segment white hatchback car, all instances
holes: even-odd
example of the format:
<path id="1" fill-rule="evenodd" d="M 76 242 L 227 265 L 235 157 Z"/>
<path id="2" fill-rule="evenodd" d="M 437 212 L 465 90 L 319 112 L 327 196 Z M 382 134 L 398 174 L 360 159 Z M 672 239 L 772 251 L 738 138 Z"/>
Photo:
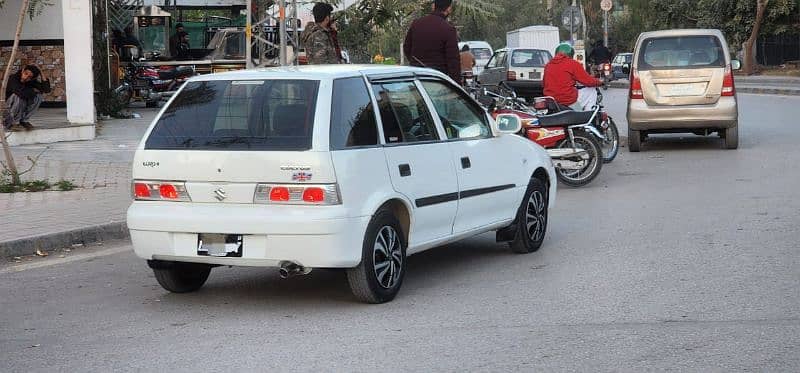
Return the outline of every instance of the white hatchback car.
<path id="1" fill-rule="evenodd" d="M 535 252 L 544 240 L 548 208 L 555 201 L 556 181 L 551 161 L 541 147 L 513 133 L 520 129 L 513 117 L 503 117 L 496 122 L 454 82 L 434 70 L 407 67 L 334 65 L 263 69 L 199 76 L 188 81 L 155 118 L 135 153 L 133 169 L 133 201 L 126 216 L 135 253 L 148 261 L 158 282 L 170 292 L 196 291 L 204 284 L 212 267 L 220 265 L 278 267 L 282 277 L 307 273 L 313 268 L 345 268 L 353 294 L 362 301 L 380 303 L 395 298 L 405 273 L 407 255 L 488 231 L 497 231 L 497 241 L 508 241 L 514 252 Z"/>

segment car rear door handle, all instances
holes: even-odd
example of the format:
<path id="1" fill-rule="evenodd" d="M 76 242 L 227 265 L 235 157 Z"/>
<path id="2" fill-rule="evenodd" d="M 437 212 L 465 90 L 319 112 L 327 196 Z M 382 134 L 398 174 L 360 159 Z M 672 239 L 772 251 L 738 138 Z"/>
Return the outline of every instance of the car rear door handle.
<path id="1" fill-rule="evenodd" d="M 411 174 L 411 169 L 409 164 L 402 164 L 398 166 L 401 178 L 402 177 L 410 176 Z"/>
<path id="2" fill-rule="evenodd" d="M 470 157 L 462 157 L 461 160 L 461 164 L 463 169 L 466 169 L 471 167 L 471 162 L 469 158 Z"/>

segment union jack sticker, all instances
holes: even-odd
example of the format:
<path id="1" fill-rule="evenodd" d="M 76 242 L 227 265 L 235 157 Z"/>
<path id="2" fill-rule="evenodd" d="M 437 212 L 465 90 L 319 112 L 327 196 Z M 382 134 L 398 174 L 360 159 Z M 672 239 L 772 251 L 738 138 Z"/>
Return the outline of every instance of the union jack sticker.
<path id="1" fill-rule="evenodd" d="M 292 179 L 294 181 L 304 182 L 307 181 L 311 180 L 312 176 L 312 173 L 304 172 L 298 172 L 293 174 Z"/>

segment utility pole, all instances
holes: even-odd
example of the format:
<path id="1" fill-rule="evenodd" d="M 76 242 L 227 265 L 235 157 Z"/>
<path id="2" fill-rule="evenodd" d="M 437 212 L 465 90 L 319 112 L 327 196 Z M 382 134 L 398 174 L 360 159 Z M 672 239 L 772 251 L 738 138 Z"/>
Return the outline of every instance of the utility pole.
<path id="1" fill-rule="evenodd" d="M 570 40 L 572 45 L 574 45 L 576 37 L 576 32 L 574 23 L 574 10 L 576 9 L 577 3 L 576 5 L 576 0 L 572 0 L 572 4 L 570 10 Z"/>
<path id="2" fill-rule="evenodd" d="M 280 0 L 279 5 L 279 24 L 280 46 L 279 52 L 280 62 L 280 66 L 285 66 L 288 64 L 287 59 L 287 45 L 286 22 L 286 0 Z"/>

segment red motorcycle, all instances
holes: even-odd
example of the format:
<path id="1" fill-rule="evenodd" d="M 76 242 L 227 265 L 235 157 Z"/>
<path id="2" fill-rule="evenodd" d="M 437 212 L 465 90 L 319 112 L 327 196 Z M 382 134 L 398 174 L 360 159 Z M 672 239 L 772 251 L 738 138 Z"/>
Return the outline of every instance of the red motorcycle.
<path id="1" fill-rule="evenodd" d="M 122 84 L 114 90 L 119 100 L 127 105 L 131 101 L 144 101 L 147 107 L 157 107 L 162 98 L 167 97 L 175 93 L 177 90 L 186 80 L 195 75 L 194 67 L 190 66 L 162 66 L 158 68 L 147 66 L 139 65 L 131 61 L 125 71 Z"/>
<path id="2" fill-rule="evenodd" d="M 521 119 L 522 128 L 519 134 L 544 147 L 552 160 L 559 180 L 565 184 L 574 187 L 586 185 L 598 175 L 603 166 L 603 155 L 601 146 L 597 139 L 603 137 L 593 124 L 600 113 L 600 106 L 595 106 L 592 111 L 574 111 L 568 110 L 548 115 L 530 108 L 524 101 L 516 97 L 512 92 L 509 98 L 484 89 L 483 94 L 495 98 L 487 109 L 494 119 L 500 114 L 515 114 Z"/>

